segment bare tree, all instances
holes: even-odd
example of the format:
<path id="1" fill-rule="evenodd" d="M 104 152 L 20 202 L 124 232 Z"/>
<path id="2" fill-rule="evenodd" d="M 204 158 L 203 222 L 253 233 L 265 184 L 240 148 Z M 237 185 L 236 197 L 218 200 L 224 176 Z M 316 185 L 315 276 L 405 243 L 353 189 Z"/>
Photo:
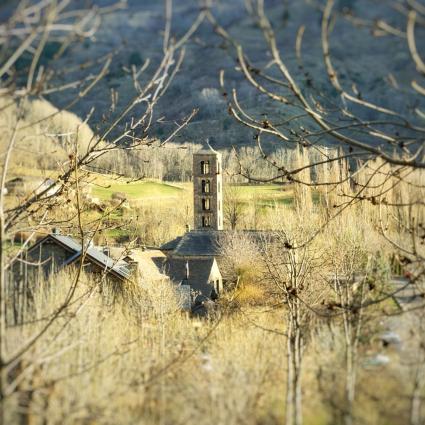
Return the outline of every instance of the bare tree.
<path id="1" fill-rule="evenodd" d="M 268 282 L 275 296 L 284 307 L 286 334 L 286 364 L 287 370 L 285 416 L 287 425 L 301 425 L 303 421 L 302 404 L 302 387 L 303 357 L 309 336 L 310 328 L 314 321 L 315 312 L 326 292 L 326 285 L 319 271 L 323 260 L 320 255 L 313 247 L 307 246 L 295 250 L 291 248 L 297 243 L 297 239 L 304 236 L 304 232 L 308 230 L 305 223 L 301 219 L 284 225 L 285 229 L 274 232 L 268 239 L 264 241 L 263 260 L 265 271 L 264 279 Z"/>
<path id="2" fill-rule="evenodd" d="M 424 272 L 424 255 L 413 241 L 422 238 L 422 232 L 417 226 L 422 220 L 423 205 L 419 196 L 404 202 L 399 199 L 391 204 L 386 194 L 398 188 L 415 186 L 419 193 L 423 191 L 424 147 L 424 129 L 421 124 L 424 114 L 419 106 L 402 112 L 368 100 L 369 95 L 353 82 L 349 88 L 334 62 L 331 36 L 336 25 L 341 22 L 345 31 L 359 31 L 358 27 L 370 29 L 372 36 L 389 37 L 405 40 L 405 54 L 410 55 L 416 76 L 410 81 L 410 87 L 403 88 L 392 72 L 387 76 L 388 88 L 400 98 L 420 105 L 425 93 L 421 81 L 423 77 L 423 63 L 416 35 L 424 26 L 424 9 L 416 2 L 400 2 L 397 7 L 389 5 L 383 9 L 388 15 L 373 21 L 358 15 L 353 8 L 336 8 L 334 0 L 304 5 L 306 12 L 310 9 L 321 15 L 321 50 L 328 86 L 323 90 L 323 75 L 313 75 L 303 60 L 303 40 L 311 30 L 302 22 L 297 33 L 295 46 L 287 46 L 279 30 L 275 30 L 263 0 L 246 0 L 247 11 L 259 29 L 259 37 L 263 36 L 266 55 L 255 63 L 251 58 L 250 46 L 246 46 L 221 25 L 212 12 L 208 11 L 208 18 L 217 32 L 234 50 L 239 70 L 247 82 L 258 91 L 265 104 L 274 103 L 277 112 L 274 117 L 266 117 L 261 109 L 253 111 L 242 104 L 237 89 L 227 90 L 223 70 L 220 77 L 223 94 L 228 100 L 228 112 L 242 125 L 252 129 L 263 160 L 275 169 L 275 176 L 268 179 L 248 175 L 251 180 L 268 181 L 281 179 L 317 188 L 350 186 L 349 192 L 344 188 L 341 195 L 347 195 L 346 200 L 332 205 L 333 212 L 329 217 L 328 222 L 348 208 L 359 203 L 371 205 L 377 209 L 384 210 L 391 216 L 396 210 L 412 211 L 414 219 L 400 224 L 408 238 L 401 242 L 388 233 L 384 219 L 381 226 L 381 233 L 400 252 L 416 265 L 416 278 Z M 263 149 L 263 139 L 290 148 L 313 149 L 317 154 L 316 159 L 306 164 L 289 167 L 273 158 L 267 149 Z M 334 164 L 344 170 L 336 179 L 318 178 L 317 170 L 325 164 Z M 325 146 L 339 146 L 338 155 L 334 155 Z M 314 179 L 306 178 L 306 169 L 313 170 Z M 294 48 L 297 67 L 293 72 L 294 55 L 290 51 Z M 389 23 L 392 17 L 398 21 L 398 27 Z M 362 179 L 361 174 L 369 174 L 369 179 Z M 298 77 L 301 70 L 303 78 Z"/>
<path id="3" fill-rule="evenodd" d="M 108 72 L 114 51 L 80 66 L 93 71 L 77 81 L 61 84 L 57 76 L 72 70 L 57 68 L 58 61 L 68 47 L 94 35 L 101 22 L 101 16 L 126 6 L 123 1 L 104 8 L 91 8 L 77 9 L 68 1 L 47 0 L 30 3 L 24 1 L 20 2 L 9 20 L 0 26 L 1 58 L 0 76 L 3 80 L 0 95 L 8 99 L 2 110 L 17 106 L 17 113 L 11 128 L 8 142 L 4 149 L 1 171 L 0 190 L 0 395 L 3 419 L 4 401 L 16 388 L 15 382 L 19 381 L 20 374 L 12 374 L 20 360 L 64 313 L 77 314 L 75 295 L 88 245 L 98 231 L 104 227 L 103 221 L 112 210 L 105 212 L 100 219 L 87 225 L 80 193 L 82 185 L 91 181 L 91 173 L 98 159 L 104 155 L 122 149 L 129 150 L 151 145 L 150 131 L 155 106 L 167 90 L 180 67 L 185 55 L 184 45 L 204 19 L 205 11 L 201 11 L 193 23 L 180 38 L 172 38 L 172 0 L 165 0 L 166 15 L 162 58 L 153 66 L 148 58 L 141 67 L 132 69 L 134 96 L 121 110 L 116 105 L 116 95 L 111 97 L 111 106 L 102 126 L 84 143 L 84 147 L 79 146 L 78 138 L 70 145 L 67 160 L 60 164 L 60 172 L 51 176 L 52 183 L 48 187 L 38 188 L 25 196 L 21 202 L 14 204 L 6 194 L 5 186 L 9 175 L 11 159 L 24 129 L 31 129 L 58 114 L 60 109 L 33 122 L 23 124 L 22 115 L 24 103 L 32 96 L 45 96 L 65 90 L 73 92 L 72 100 L 65 105 L 62 110 L 70 109 L 84 98 L 88 98 L 93 88 Z M 15 283 L 8 283 L 8 270 L 14 261 L 19 261 L 31 238 L 38 229 L 66 224 L 73 226 L 83 245 L 83 252 L 70 289 L 55 311 L 45 318 L 41 327 L 11 351 L 7 332 L 7 287 Z M 27 229 L 30 235 L 17 251 L 8 249 L 14 231 Z M 50 39 L 56 40 L 60 46 L 52 61 L 42 64 L 40 60 Z M 64 220 L 58 219 L 53 212 L 65 204 L 66 198 L 75 205 L 73 213 Z M 171 140 L 190 120 L 197 111 L 192 111 L 176 125 L 174 130 L 162 140 L 161 146 Z M 23 68 L 15 65 L 23 54 L 30 54 L 30 64 Z M 83 123 L 90 123 L 94 112 L 94 107 L 85 118 Z M 50 135 L 57 140 L 61 135 Z"/>
<path id="4" fill-rule="evenodd" d="M 362 337 L 366 311 L 364 307 L 368 298 L 369 289 L 368 276 L 365 272 L 367 268 L 367 255 L 360 242 L 343 233 L 336 241 L 335 253 L 330 256 L 332 275 L 332 289 L 335 295 L 335 303 L 329 306 L 341 313 L 336 315 L 341 317 L 344 339 L 345 368 L 344 405 L 342 409 L 344 423 L 348 425 L 353 424 L 353 409 L 355 400 L 359 345 Z"/>
<path id="5" fill-rule="evenodd" d="M 235 230 L 243 217 L 244 213 L 244 208 L 241 197 L 239 191 L 240 189 L 235 186 L 231 186 L 227 185 L 224 190 L 224 201 L 223 210 L 224 218 L 229 224 L 231 229 Z"/>

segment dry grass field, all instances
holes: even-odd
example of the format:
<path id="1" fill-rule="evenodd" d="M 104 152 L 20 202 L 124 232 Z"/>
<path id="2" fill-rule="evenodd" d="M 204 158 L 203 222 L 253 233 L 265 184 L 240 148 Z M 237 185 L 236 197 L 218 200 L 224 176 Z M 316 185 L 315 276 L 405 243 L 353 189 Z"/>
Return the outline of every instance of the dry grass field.
<path id="1" fill-rule="evenodd" d="M 20 0 L 0 2 L 0 425 L 425 425 L 425 256 L 424 53 L 425 9 L 418 0 L 228 1 L 163 0 L 119 1 Z"/>

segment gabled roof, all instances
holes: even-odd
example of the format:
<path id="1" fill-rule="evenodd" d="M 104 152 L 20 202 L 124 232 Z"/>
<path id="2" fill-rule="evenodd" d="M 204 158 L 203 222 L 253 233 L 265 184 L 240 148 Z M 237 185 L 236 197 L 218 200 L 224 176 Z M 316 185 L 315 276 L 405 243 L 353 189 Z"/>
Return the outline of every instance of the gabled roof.
<path id="1" fill-rule="evenodd" d="M 92 247 L 89 247 L 86 252 L 86 259 L 93 260 L 99 264 L 105 271 L 110 271 L 114 272 L 124 279 L 128 279 L 130 277 L 131 273 L 129 269 L 126 264 L 122 261 L 117 262 L 97 249 Z"/>
<path id="2" fill-rule="evenodd" d="M 131 273 L 123 261 L 117 262 L 94 247 L 90 247 L 86 250 L 85 259 L 96 264 L 108 272 L 111 272 L 121 278 L 126 279 L 130 278 Z M 51 241 L 61 246 L 70 251 L 70 256 L 65 263 L 69 264 L 79 259 L 82 253 L 82 246 L 80 243 L 70 236 L 57 234 L 50 234 L 45 237 L 29 248 L 28 253 L 45 242 Z"/>
<path id="3" fill-rule="evenodd" d="M 49 240 L 62 246 L 71 252 L 77 253 L 77 252 L 81 251 L 81 245 L 71 237 L 69 236 L 57 234 L 52 233 L 48 235 L 41 239 L 29 248 L 28 251 L 29 252 L 33 251 L 37 247 L 42 244 L 47 242 Z"/>

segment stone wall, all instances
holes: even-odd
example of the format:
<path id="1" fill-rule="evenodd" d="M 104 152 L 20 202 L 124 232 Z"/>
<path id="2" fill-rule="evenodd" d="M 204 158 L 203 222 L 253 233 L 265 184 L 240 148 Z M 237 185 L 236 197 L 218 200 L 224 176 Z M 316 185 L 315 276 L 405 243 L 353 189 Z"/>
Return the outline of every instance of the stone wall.
<path id="1" fill-rule="evenodd" d="M 210 229 L 221 230 L 223 227 L 223 200 L 222 169 L 222 163 L 221 154 L 211 151 L 203 150 L 193 155 L 193 174 L 194 196 L 194 221 L 195 229 Z"/>

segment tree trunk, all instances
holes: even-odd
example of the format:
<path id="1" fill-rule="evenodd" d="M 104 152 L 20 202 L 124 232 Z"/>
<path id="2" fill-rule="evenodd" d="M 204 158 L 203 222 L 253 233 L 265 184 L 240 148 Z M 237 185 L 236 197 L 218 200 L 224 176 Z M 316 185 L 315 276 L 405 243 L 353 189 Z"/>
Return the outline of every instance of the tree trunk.
<path id="1" fill-rule="evenodd" d="M 286 411 L 286 425 L 302 425 L 302 388 L 301 384 L 302 358 L 302 341 L 301 330 L 299 327 L 298 322 L 290 313 L 288 323 L 287 357 L 287 365 L 288 369 L 287 384 Z"/>
<path id="2" fill-rule="evenodd" d="M 296 330 L 295 347 L 296 371 L 295 376 L 296 378 L 294 383 L 295 397 L 295 404 L 294 425 L 302 425 L 302 385 L 301 381 L 302 373 L 301 375 L 302 367 L 302 340 L 301 331 L 298 326 Z"/>
<path id="3" fill-rule="evenodd" d="M 290 314 L 288 318 L 287 343 L 287 371 L 286 398 L 285 421 L 285 425 L 292 425 L 293 411 L 293 401 L 294 397 L 293 388 L 293 377 L 294 373 L 293 364 L 293 353 L 291 341 L 293 337 L 292 334 L 292 327 Z"/>
<path id="4" fill-rule="evenodd" d="M 422 385 L 423 365 L 419 365 L 415 373 L 414 386 L 411 398 L 410 406 L 410 410 L 409 425 L 419 425 L 424 423 L 421 420 L 422 390 Z"/>
<path id="5" fill-rule="evenodd" d="M 345 391 L 346 405 L 344 415 L 344 425 L 352 425 L 353 421 L 353 409 L 355 394 L 356 371 L 355 362 L 355 353 L 353 348 L 351 344 L 346 347 L 346 374 Z"/>
<path id="6" fill-rule="evenodd" d="M 6 373 L 7 373 L 4 362 L 5 362 L 5 348 L 6 318 L 5 299 L 6 291 L 5 293 L 6 281 L 5 267 L 4 249 L 5 241 L 3 205 L 0 205 L 0 277 L 0 425 L 4 425 L 4 394 L 6 382 Z"/>

